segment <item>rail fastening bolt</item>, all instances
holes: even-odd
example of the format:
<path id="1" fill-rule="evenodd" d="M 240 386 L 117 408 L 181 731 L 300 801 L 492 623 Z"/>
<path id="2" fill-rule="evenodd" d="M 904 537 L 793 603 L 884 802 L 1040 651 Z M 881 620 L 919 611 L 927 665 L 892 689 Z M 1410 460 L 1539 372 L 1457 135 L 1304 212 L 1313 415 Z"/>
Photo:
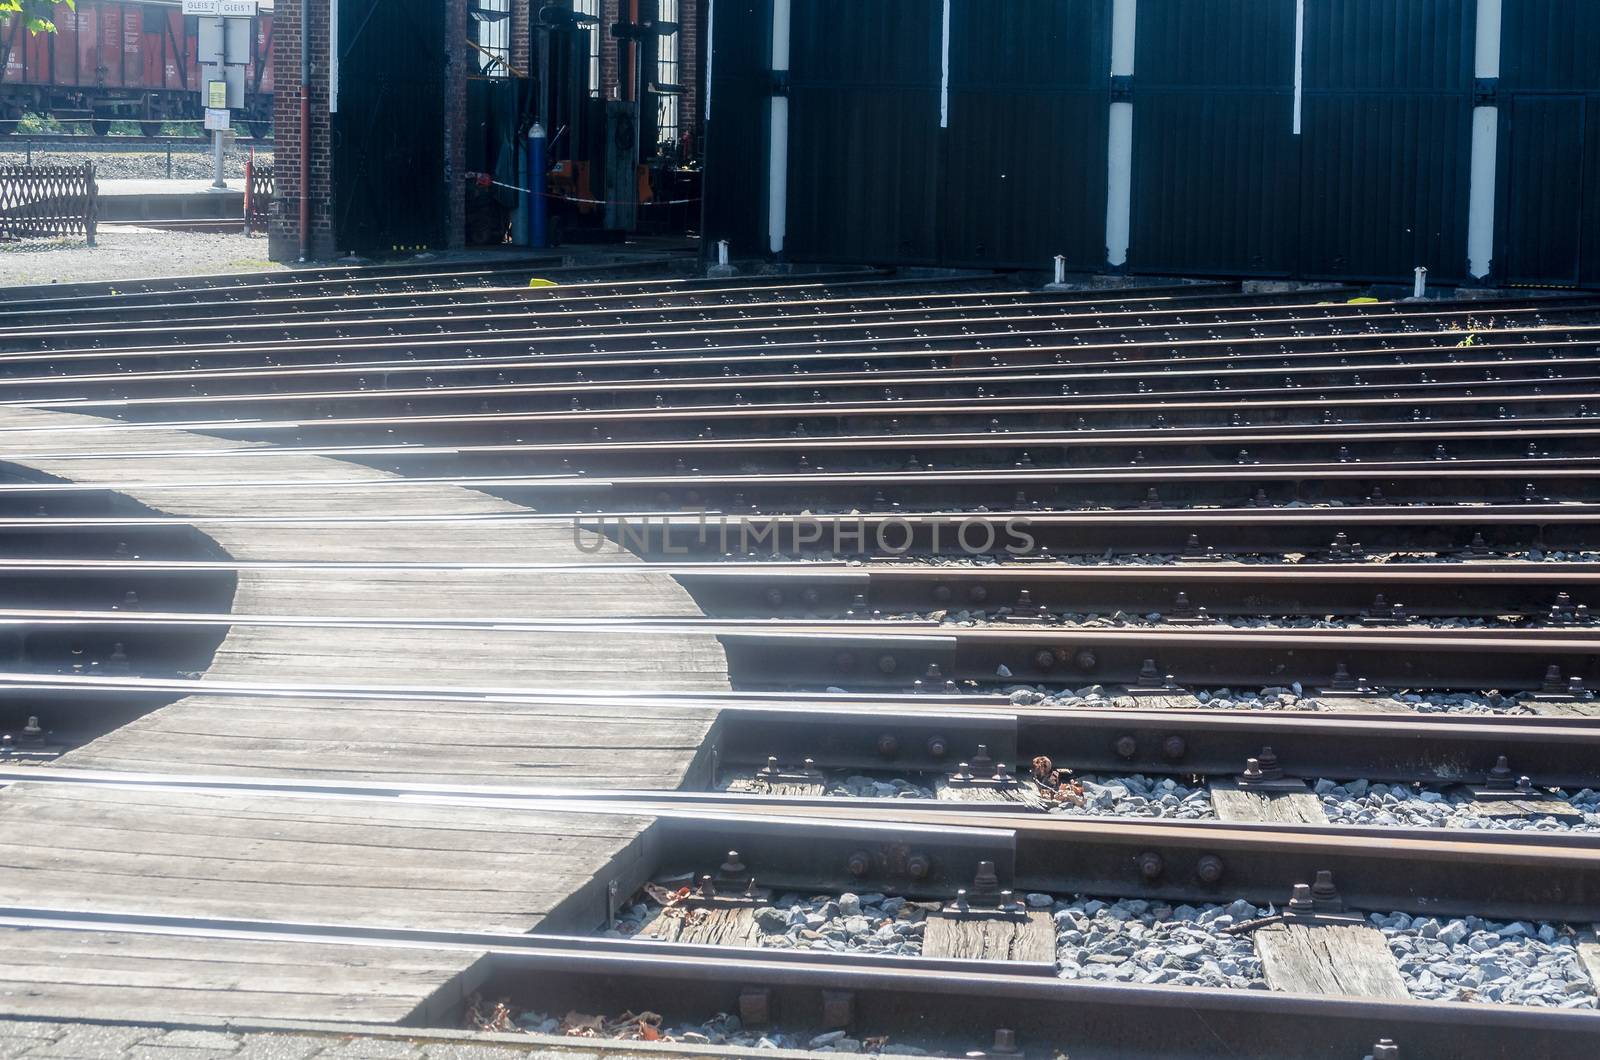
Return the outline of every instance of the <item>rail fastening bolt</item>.
<path id="1" fill-rule="evenodd" d="M 1118 756 L 1124 759 L 1131 759 L 1135 756 L 1137 749 L 1137 740 L 1131 735 L 1124 735 L 1117 738 L 1113 745 L 1113 749 Z"/>
<path id="2" fill-rule="evenodd" d="M 1214 884 L 1222 878 L 1224 870 L 1224 865 L 1222 859 L 1215 855 L 1208 854 L 1201 857 L 1197 863 L 1197 874 L 1202 881 L 1209 884 Z"/>

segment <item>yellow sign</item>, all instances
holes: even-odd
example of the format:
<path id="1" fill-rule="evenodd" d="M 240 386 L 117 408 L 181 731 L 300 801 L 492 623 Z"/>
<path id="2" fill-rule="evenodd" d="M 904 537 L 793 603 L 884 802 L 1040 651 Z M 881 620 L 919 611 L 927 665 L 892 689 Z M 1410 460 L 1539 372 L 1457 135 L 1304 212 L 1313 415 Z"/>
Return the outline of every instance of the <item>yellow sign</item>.
<path id="1" fill-rule="evenodd" d="M 227 82 L 218 80 L 207 82 L 207 107 L 214 109 L 225 109 L 227 105 Z"/>

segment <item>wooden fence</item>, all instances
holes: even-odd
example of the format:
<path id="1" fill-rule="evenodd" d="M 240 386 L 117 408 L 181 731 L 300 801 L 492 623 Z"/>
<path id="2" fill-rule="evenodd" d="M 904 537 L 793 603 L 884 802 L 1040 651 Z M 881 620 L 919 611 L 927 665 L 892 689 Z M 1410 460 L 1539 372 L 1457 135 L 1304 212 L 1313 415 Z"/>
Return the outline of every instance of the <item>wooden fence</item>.
<path id="1" fill-rule="evenodd" d="M 78 166 L 43 166 L 16 164 L 0 165 L 0 237 L 29 238 L 84 235 L 89 245 L 94 246 L 98 208 L 98 193 L 93 162 Z"/>

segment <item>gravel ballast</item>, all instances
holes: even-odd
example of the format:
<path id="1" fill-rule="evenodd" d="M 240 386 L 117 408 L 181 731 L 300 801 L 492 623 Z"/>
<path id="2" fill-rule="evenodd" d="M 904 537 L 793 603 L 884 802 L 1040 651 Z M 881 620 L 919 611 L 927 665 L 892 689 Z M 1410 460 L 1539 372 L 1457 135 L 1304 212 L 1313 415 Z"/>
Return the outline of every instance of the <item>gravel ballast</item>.
<path id="1" fill-rule="evenodd" d="M 1428 789 L 1417 790 L 1409 785 L 1373 783 L 1361 780 L 1338 783 L 1325 778 L 1317 780 L 1313 786 L 1331 823 L 1381 827 L 1394 825 L 1437 828 L 1465 828 L 1489 830 L 1600 831 L 1600 792 L 1585 788 L 1570 796 L 1561 791 L 1537 793 L 1540 800 L 1565 803 L 1583 814 L 1583 823 L 1567 822 L 1550 816 L 1516 817 L 1483 816 L 1475 810 L 1471 796 Z"/>
<path id="2" fill-rule="evenodd" d="M 1386 936 L 1412 997 L 1429 1000 L 1499 1003 L 1565 1008 L 1597 1008 L 1595 989 L 1578 954 L 1578 933 L 1568 925 L 1487 921 L 1474 917 L 1444 920 L 1396 914 L 1373 914 L 1367 919 Z"/>

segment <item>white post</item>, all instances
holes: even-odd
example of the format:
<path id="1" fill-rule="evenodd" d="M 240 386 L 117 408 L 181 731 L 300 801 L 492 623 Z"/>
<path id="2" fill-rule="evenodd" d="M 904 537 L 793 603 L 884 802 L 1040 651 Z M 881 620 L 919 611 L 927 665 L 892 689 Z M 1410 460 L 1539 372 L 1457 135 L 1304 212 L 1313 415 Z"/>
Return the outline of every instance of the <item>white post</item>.
<path id="1" fill-rule="evenodd" d="M 1419 266 L 1414 269 L 1414 285 L 1412 297 L 1416 299 L 1424 299 L 1426 292 L 1426 279 L 1428 271 L 1426 267 Z"/>
<path id="2" fill-rule="evenodd" d="M 768 177 L 768 235 L 770 252 L 775 255 L 782 254 L 786 232 L 788 133 L 788 101 L 786 96 L 774 94 L 770 102 L 769 158 Z M 771 68 L 775 76 L 788 73 L 790 58 L 790 0 L 773 0 Z"/>
<path id="3" fill-rule="evenodd" d="M 1054 283 L 1060 285 L 1065 283 L 1065 257 L 1061 255 L 1054 256 Z"/>
<path id="4" fill-rule="evenodd" d="M 944 0 L 942 14 L 940 110 L 939 128 L 943 129 L 948 128 L 949 120 L 950 41 L 951 0 Z"/>
<path id="5" fill-rule="evenodd" d="M 213 148 L 214 178 L 211 188 L 215 190 L 228 190 L 224 175 L 224 158 L 223 131 L 213 129 Z"/>
<path id="6" fill-rule="evenodd" d="M 1467 247 L 1469 274 L 1477 280 L 1486 277 L 1491 270 L 1494 248 L 1498 124 L 1498 107 L 1491 105 L 1473 107 L 1470 165 Z M 1498 79 L 1500 71 L 1502 0 L 1478 0 L 1476 29 L 1474 77 L 1478 79 Z"/>
<path id="7" fill-rule="evenodd" d="M 729 243 L 726 239 L 718 241 L 717 245 L 718 251 L 718 265 L 724 267 L 729 266 Z"/>
<path id="8" fill-rule="evenodd" d="M 1130 241 L 1133 125 L 1133 103 L 1126 101 L 1112 101 L 1109 110 L 1108 143 L 1108 181 L 1105 230 L 1108 265 L 1115 266 L 1125 265 Z M 1112 43 L 1110 73 L 1112 77 L 1131 76 L 1134 72 L 1137 11 L 1137 0 L 1114 0 L 1112 16 Z"/>

